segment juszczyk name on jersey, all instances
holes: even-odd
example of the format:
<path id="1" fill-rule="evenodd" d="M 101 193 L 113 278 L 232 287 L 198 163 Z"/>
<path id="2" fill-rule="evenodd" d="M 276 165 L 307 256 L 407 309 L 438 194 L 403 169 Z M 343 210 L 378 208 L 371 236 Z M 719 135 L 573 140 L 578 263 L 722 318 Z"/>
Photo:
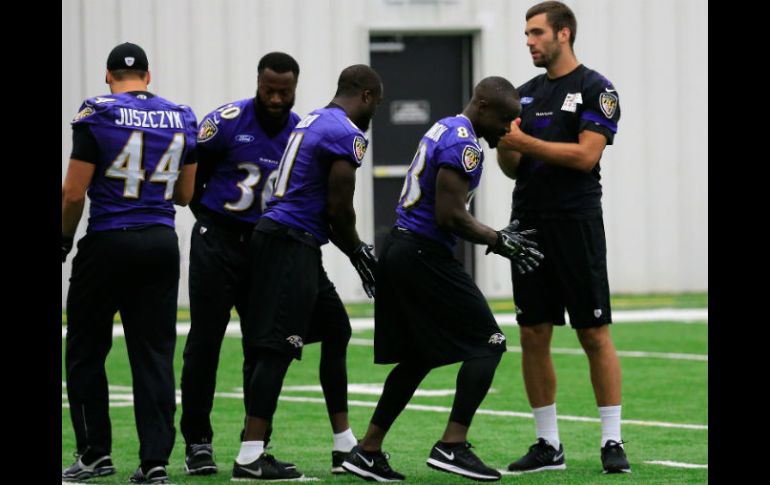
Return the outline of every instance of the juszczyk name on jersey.
<path id="1" fill-rule="evenodd" d="M 115 120 L 116 126 L 132 126 L 148 128 L 168 128 L 183 129 L 183 126 L 180 112 L 166 111 L 147 111 L 125 108 L 119 108 L 120 118 Z"/>

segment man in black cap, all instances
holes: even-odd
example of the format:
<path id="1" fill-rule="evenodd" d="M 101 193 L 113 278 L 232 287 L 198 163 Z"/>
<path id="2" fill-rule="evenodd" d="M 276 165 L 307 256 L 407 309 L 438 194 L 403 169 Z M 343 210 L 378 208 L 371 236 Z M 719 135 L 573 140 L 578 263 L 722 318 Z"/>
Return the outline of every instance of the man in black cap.
<path id="1" fill-rule="evenodd" d="M 140 447 L 140 466 L 129 480 L 134 483 L 167 483 L 166 465 L 174 443 L 175 384 L 173 366 L 180 256 L 174 222 L 174 204 L 185 205 L 192 199 L 196 167 L 192 153 L 196 144 L 197 122 L 192 110 L 146 91 L 151 78 L 146 53 L 136 44 L 124 43 L 114 48 L 108 56 L 106 78 L 111 94 L 86 99 L 73 120 L 73 148 L 62 190 L 62 263 L 73 246 L 73 237 L 83 212 L 86 190 L 91 201 L 87 233 L 78 243 L 78 251 L 74 259 L 67 301 L 66 376 L 69 407 L 77 444 L 77 460 L 62 472 L 62 480 L 79 480 L 116 473 L 111 458 L 111 431 L 108 388 L 104 364 L 112 342 L 113 317 L 120 311 L 133 379 L 135 415 Z"/>

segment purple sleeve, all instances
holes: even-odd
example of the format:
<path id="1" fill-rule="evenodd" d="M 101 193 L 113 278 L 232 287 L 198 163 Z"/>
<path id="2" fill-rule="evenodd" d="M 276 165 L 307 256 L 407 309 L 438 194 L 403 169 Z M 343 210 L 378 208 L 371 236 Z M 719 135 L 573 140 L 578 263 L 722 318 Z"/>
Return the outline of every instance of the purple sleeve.
<path id="1" fill-rule="evenodd" d="M 367 140 L 359 134 L 351 132 L 346 134 L 331 141 L 324 143 L 324 150 L 331 159 L 344 159 L 349 161 L 357 168 L 361 166 L 368 144 Z"/>
<path id="2" fill-rule="evenodd" d="M 481 169 L 481 152 L 480 147 L 472 143 L 455 143 L 439 152 L 437 156 L 437 163 L 438 167 L 447 167 L 453 169 L 459 173 L 466 177 L 471 177 L 477 171 Z"/>

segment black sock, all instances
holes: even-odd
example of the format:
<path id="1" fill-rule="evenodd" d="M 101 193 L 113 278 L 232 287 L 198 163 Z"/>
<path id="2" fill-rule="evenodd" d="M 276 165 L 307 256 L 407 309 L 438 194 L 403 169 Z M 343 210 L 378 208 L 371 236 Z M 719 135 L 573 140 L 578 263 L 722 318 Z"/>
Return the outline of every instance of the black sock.
<path id="1" fill-rule="evenodd" d="M 142 461 L 141 464 L 141 469 L 143 474 L 147 475 L 148 472 L 153 468 L 160 466 L 166 466 L 166 462 L 151 460 L 147 461 Z"/>

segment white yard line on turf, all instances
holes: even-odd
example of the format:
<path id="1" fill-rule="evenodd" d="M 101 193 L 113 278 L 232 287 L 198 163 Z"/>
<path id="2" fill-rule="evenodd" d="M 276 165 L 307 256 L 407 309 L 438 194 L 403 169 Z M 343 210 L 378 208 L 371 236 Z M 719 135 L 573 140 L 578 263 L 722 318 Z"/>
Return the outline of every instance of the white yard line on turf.
<path id="1" fill-rule="evenodd" d="M 665 466 L 670 467 L 680 468 L 695 469 L 708 469 L 708 464 L 694 464 L 662 460 L 664 461 L 656 461 L 644 461 L 644 463 L 649 464 Z"/>
<path id="2" fill-rule="evenodd" d="M 622 419 L 622 424 L 652 427 L 698 430 L 708 430 L 708 425 L 676 423 L 653 421 Z M 112 393 L 109 398 L 119 400 L 119 402 L 111 402 L 109 406 L 114 407 L 130 405 L 133 399 L 132 395 L 125 392 L 131 389 L 126 386 L 116 386 L 110 385 L 109 388 Z M 497 410 L 479 409 L 477 413 L 486 415 L 532 419 L 532 412 L 501 411 Z M 405 409 L 417 411 L 447 413 L 451 411 L 450 407 L 430 405 L 410 404 Z M 325 400 L 321 398 L 294 396 L 287 396 L 282 394 L 279 399 L 285 401 L 325 404 Z M 600 423 L 600 418 L 564 415 L 559 415 L 558 420 L 579 422 Z M 349 406 L 374 408 L 378 402 L 372 401 L 348 400 Z M 243 395 L 242 390 L 237 389 L 238 392 L 216 392 L 215 397 L 241 399 Z M 349 384 L 351 389 L 368 388 L 374 388 L 377 384 Z M 320 386 L 302 386 L 304 391 L 315 392 L 321 392 Z M 177 391 L 177 402 L 179 403 L 180 391 Z M 68 407 L 67 403 L 63 402 L 62 407 Z M 66 388 L 66 383 L 62 382 L 62 388 Z M 66 399 L 64 392 L 61 399 Z"/>
<path id="3" fill-rule="evenodd" d="M 708 309 L 656 309 L 652 310 L 617 310 L 612 312 L 613 323 L 644 323 L 665 321 L 686 324 L 707 324 L 708 318 Z M 354 330 L 361 330 L 372 329 L 374 325 L 374 318 L 351 318 L 351 325 Z M 497 313 L 495 316 L 499 324 L 504 326 L 515 324 L 515 313 Z M 240 336 L 239 320 L 235 319 L 228 325 L 226 336 Z M 190 327 L 189 322 L 181 322 L 177 324 L 177 335 L 187 335 Z M 122 325 L 114 325 L 113 336 L 124 336 Z M 66 327 L 62 325 L 62 338 L 66 337 Z"/>
<path id="4" fill-rule="evenodd" d="M 627 351 L 617 350 L 616 352 L 619 357 L 654 358 L 681 360 L 708 361 L 708 355 L 698 354 L 671 353 L 636 351 Z M 554 354 L 577 355 L 584 355 L 584 351 L 580 348 L 552 348 L 551 351 Z M 369 339 L 355 338 L 350 338 L 350 345 L 369 346 L 373 346 L 373 340 Z M 509 346 L 506 351 L 520 353 L 521 347 Z"/>

